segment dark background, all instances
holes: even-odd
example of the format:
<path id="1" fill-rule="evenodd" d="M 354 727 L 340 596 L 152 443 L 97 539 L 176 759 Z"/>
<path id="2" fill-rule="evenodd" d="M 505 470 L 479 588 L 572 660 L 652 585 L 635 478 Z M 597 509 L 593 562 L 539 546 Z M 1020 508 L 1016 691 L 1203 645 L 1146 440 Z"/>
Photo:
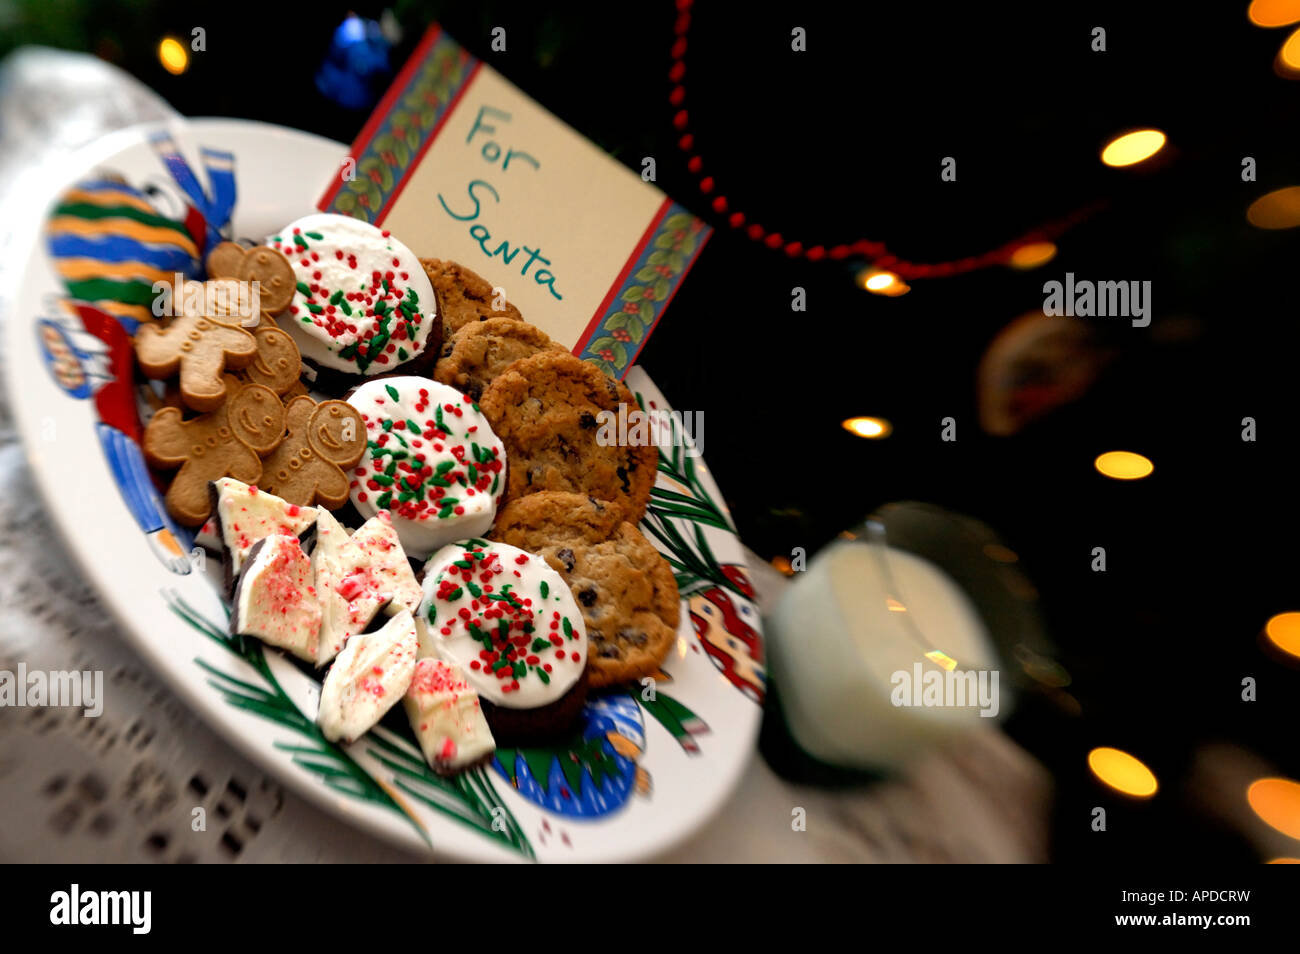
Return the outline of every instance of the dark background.
<path id="1" fill-rule="evenodd" d="M 710 210 L 676 145 L 668 75 L 675 11 L 672 2 L 579 6 L 440 3 L 180 4 L 46 0 L 9 6 L 0 51 L 28 41 L 94 52 L 133 73 L 184 113 L 265 119 L 351 142 L 369 112 L 333 106 L 311 82 L 347 10 L 376 18 L 389 5 L 406 33 L 390 58 L 395 70 L 435 18 L 463 45 L 632 168 L 655 156 L 659 185 L 717 229 L 640 360 L 678 409 L 704 412 L 706 456 L 747 543 L 765 558 L 816 548 L 887 500 L 927 500 L 986 520 L 1003 534 L 1038 587 L 1078 705 L 1026 704 L 1008 729 L 1052 770 L 1058 782 L 1054 853 L 1057 860 L 1122 862 L 1159 857 L 1256 861 L 1246 843 L 1192 803 L 1185 786 L 1193 753 L 1208 741 L 1230 740 L 1300 777 L 1296 718 L 1300 671 L 1261 654 L 1257 633 L 1271 614 L 1300 608 L 1300 510 L 1295 503 L 1296 234 L 1249 227 L 1245 207 L 1270 189 L 1300 183 L 1300 85 L 1275 76 L 1271 62 L 1290 30 L 1261 30 L 1247 22 L 1245 0 L 1204 5 L 1075 5 L 801 4 L 776 10 L 711 4 L 693 10 L 685 83 L 696 147 L 734 210 L 807 246 L 876 239 L 904 258 L 928 263 L 979 254 L 1093 202 L 1104 207 L 1058 240 L 1058 258 L 1028 273 L 995 266 L 964 277 L 919 281 L 900 299 L 869 295 L 852 281 L 863 260 L 807 263 L 751 241 Z M 1143 330 L 1116 319 L 1083 319 L 1116 358 L 1084 397 L 1007 438 L 986 436 L 977 425 L 975 367 L 992 337 L 1016 316 L 1042 307 L 1042 284 L 1071 270 L 1080 278 L 1152 281 L 1155 319 Z M 1163 798 L 1127 809 L 1089 782 L 1082 757 L 1094 745 L 1114 745 L 1141 756 L 1162 780 Z M 1114 134 L 1140 124 L 1164 129 L 1171 143 L 1156 161 L 1129 170 L 1104 168 L 1097 151 Z M 186 38 L 195 25 L 207 30 L 207 48 L 179 78 L 162 70 L 154 51 L 164 33 Z M 1091 466 L 1098 452 L 1135 449 L 1155 461 L 1155 475 L 1138 483 L 1107 481 Z M 896 431 L 886 441 L 859 440 L 839 425 L 858 413 L 888 417 Z M 1106 804 L 1122 837 L 1096 837 L 1086 825 L 1091 805 Z M 1240 702 L 1242 677 L 1258 679 L 1259 702 Z M 941 157 L 957 157 L 958 181 L 940 181 Z M 790 51 L 791 27 L 806 27 L 808 52 Z M 807 289 L 807 312 L 790 312 L 792 287 Z M 507 52 L 490 51 L 490 30 L 507 28 Z M 1090 571 L 1094 546 L 1107 548 L 1108 572 Z M 1107 52 L 1090 50 L 1092 27 L 1107 28 Z M 958 441 L 940 441 L 940 420 L 956 418 Z M 1258 420 L 1258 441 L 1241 441 L 1242 417 Z M 1242 182 L 1241 159 L 1257 159 L 1258 182 Z"/>

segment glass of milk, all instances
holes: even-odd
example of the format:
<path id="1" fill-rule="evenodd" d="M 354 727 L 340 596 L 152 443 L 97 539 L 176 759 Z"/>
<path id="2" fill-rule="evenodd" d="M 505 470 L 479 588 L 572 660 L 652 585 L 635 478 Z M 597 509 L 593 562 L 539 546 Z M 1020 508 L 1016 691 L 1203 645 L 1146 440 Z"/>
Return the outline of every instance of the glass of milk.
<path id="1" fill-rule="evenodd" d="M 783 593 L 765 624 L 771 680 L 778 702 L 769 717 L 783 720 L 785 733 L 805 755 L 824 765 L 877 773 L 890 771 L 920 752 L 972 729 L 998 724 L 1010 712 L 1016 688 L 1025 684 L 1026 671 L 1043 671 L 1053 665 L 1035 605 L 1037 593 L 1016 565 L 1018 558 L 984 524 L 931 505 L 907 502 L 887 505 L 819 552 Z"/>

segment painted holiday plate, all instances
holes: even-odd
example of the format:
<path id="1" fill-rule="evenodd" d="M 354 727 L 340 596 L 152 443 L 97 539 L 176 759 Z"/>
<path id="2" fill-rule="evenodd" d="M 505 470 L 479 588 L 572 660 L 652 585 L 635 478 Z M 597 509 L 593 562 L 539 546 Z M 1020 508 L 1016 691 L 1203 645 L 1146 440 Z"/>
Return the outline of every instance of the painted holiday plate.
<path id="1" fill-rule="evenodd" d="M 346 146 L 300 132 L 238 120 L 196 120 L 182 125 L 137 127 L 103 139 L 56 172 L 44 168 L 0 239 L 10 252 L 1 261 L 9 398 L 37 486 L 66 544 L 138 649 L 187 701 L 246 755 L 320 806 L 379 836 L 446 858 L 477 860 L 613 861 L 641 858 L 669 850 L 706 822 L 733 790 L 754 747 L 766 681 L 758 614 L 729 513 L 690 436 L 703 434 L 686 416 L 675 415 L 647 375 L 635 367 L 625 380 L 666 433 L 653 500 L 641 528 L 673 565 L 684 604 L 677 642 L 655 681 L 591 696 L 574 730 L 544 747 L 499 750 L 489 765 L 446 779 L 428 770 L 399 708 L 351 746 L 328 743 L 313 723 L 320 684 L 273 649 L 227 636 L 217 567 L 167 515 L 138 447 L 147 403 L 132 375 L 130 330 L 146 315 L 154 279 L 195 270 L 202 249 L 220 235 L 259 240 L 309 211 L 347 152 Z"/>

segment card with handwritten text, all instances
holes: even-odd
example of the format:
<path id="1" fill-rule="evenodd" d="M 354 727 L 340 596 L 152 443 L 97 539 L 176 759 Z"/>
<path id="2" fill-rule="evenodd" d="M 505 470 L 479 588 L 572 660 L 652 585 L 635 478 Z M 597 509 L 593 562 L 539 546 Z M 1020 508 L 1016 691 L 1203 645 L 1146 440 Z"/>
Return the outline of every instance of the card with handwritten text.
<path id="1" fill-rule="evenodd" d="M 390 230 L 421 257 L 453 260 L 480 274 L 519 308 L 525 319 L 614 377 L 624 377 L 711 233 L 704 223 L 550 113 L 456 43 L 436 25 L 431 27 L 353 144 L 350 156 L 318 204 L 320 210 L 352 215 Z"/>

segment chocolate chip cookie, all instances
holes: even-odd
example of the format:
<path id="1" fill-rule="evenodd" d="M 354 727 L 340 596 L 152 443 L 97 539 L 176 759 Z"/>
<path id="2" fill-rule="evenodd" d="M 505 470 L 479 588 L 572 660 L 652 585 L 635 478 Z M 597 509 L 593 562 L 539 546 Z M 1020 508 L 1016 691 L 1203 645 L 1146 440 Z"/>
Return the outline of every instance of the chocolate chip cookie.
<path id="1" fill-rule="evenodd" d="M 540 329 L 525 322 L 508 318 L 491 318 L 484 321 L 465 324 L 444 345 L 433 375 L 435 380 L 453 387 L 477 401 L 490 383 L 512 363 L 544 351 L 565 352 L 563 346 L 553 341 Z"/>
<path id="2" fill-rule="evenodd" d="M 522 320 L 522 316 L 517 307 L 505 300 L 501 309 L 496 309 L 492 284 L 471 270 L 454 262 L 435 259 L 420 259 L 421 263 L 434 289 L 438 305 L 438 313 L 443 319 L 444 338 L 448 338 L 466 324 L 498 317 Z"/>
<path id="3" fill-rule="evenodd" d="M 478 404 L 507 451 L 509 473 L 503 503 L 543 491 L 567 491 L 614 502 L 624 508 L 628 522 L 638 523 L 643 516 L 655 478 L 658 458 L 657 446 L 648 441 L 619 444 L 620 430 L 634 437 L 638 428 L 616 426 L 620 404 L 625 415 L 640 411 L 630 391 L 592 365 L 566 353 L 546 351 L 510 364 L 487 388 Z"/>
<path id="4" fill-rule="evenodd" d="M 541 556 L 566 580 L 583 615 L 589 641 L 587 669 L 591 689 L 637 679 L 654 673 L 673 645 L 680 616 L 680 597 L 670 565 L 626 517 L 625 511 L 616 504 L 573 493 L 543 492 L 517 499 L 499 512 L 492 538 Z"/>

